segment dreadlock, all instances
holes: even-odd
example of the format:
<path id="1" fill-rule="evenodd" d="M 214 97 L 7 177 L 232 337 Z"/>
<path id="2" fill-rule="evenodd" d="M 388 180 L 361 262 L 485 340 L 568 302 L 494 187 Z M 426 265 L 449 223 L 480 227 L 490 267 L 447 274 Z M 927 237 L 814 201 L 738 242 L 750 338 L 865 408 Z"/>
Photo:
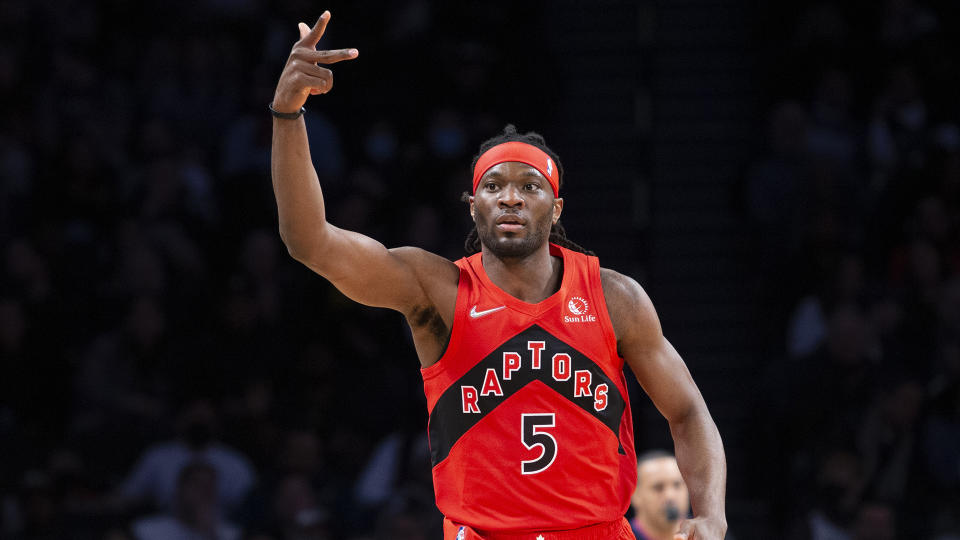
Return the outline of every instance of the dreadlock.
<path id="1" fill-rule="evenodd" d="M 480 157 L 489 149 L 503 143 L 515 141 L 526 143 L 543 150 L 556 164 L 558 176 L 558 188 L 563 186 L 563 167 L 556 153 L 547 146 L 543 137 L 536 132 L 518 133 L 516 127 L 512 124 L 507 124 L 502 133 L 485 141 L 481 144 L 478 152 L 473 158 L 470 171 L 474 169 Z M 548 241 L 562 247 L 589 255 L 596 255 L 591 251 L 586 249 L 567 238 L 565 230 L 559 220 L 551 228 Z M 475 224 L 465 239 L 464 248 L 468 256 L 481 251 L 481 244 Z M 468 199 L 470 195 L 467 191 L 463 195 L 464 200 Z"/>

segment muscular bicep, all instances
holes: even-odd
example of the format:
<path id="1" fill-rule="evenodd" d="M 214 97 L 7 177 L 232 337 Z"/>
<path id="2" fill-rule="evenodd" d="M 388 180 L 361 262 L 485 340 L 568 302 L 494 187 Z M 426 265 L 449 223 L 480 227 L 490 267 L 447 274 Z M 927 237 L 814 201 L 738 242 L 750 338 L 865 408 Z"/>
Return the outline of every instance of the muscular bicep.
<path id="1" fill-rule="evenodd" d="M 321 248 L 298 260 L 328 280 L 345 295 L 355 301 L 369 306 L 391 308 L 405 313 L 417 306 L 427 303 L 436 303 L 432 300 L 445 285 L 455 293 L 458 271 L 455 265 L 447 259 L 416 248 L 402 248 L 388 249 L 381 243 L 365 235 L 328 225 Z"/>
<path id="2" fill-rule="evenodd" d="M 604 292 L 617 337 L 618 350 L 655 406 L 668 421 L 682 418 L 703 404 L 703 399 L 684 362 L 674 347 L 663 335 L 659 319 L 652 303 L 646 293 L 637 282 L 626 276 L 605 269 L 603 276 Z"/>

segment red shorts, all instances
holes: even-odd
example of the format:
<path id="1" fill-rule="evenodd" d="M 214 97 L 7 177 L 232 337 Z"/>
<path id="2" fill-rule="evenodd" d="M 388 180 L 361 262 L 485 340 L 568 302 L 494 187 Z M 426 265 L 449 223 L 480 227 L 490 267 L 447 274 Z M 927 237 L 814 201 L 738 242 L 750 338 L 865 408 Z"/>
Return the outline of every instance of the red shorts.
<path id="1" fill-rule="evenodd" d="M 453 522 L 445 518 L 443 522 L 444 540 L 636 540 L 628 521 L 623 518 L 619 520 L 596 524 L 581 528 L 570 530 L 514 533 L 510 532 L 501 532 L 479 531 L 465 525 Z M 462 532 L 462 536 L 458 536 Z"/>

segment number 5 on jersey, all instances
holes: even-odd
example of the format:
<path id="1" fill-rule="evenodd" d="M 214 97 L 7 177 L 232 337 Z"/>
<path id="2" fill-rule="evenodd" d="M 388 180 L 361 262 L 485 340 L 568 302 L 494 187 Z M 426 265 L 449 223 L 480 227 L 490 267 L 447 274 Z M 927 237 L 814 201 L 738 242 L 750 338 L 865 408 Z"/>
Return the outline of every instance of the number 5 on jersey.
<path id="1" fill-rule="evenodd" d="M 553 436 L 549 433 L 540 429 L 555 427 L 555 413 L 540 413 L 538 414 L 522 414 L 521 429 L 522 442 L 528 450 L 532 450 L 537 446 L 541 447 L 541 455 L 533 460 L 521 461 L 521 470 L 523 475 L 536 474 L 542 472 L 551 466 L 557 455 L 557 443 Z"/>

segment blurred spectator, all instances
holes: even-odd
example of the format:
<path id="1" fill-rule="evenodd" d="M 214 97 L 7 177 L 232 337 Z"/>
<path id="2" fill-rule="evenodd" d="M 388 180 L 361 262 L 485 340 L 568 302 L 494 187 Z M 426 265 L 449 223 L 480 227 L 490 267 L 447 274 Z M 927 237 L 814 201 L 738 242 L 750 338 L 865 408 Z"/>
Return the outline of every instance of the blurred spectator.
<path id="1" fill-rule="evenodd" d="M 871 410 L 867 413 L 858 435 L 858 450 L 863 459 L 862 467 L 865 483 L 861 495 L 865 499 L 886 501 L 894 504 L 903 502 L 909 495 L 907 490 L 909 480 L 919 472 L 915 470 L 918 432 L 918 419 L 923 403 L 924 393 L 922 385 L 906 377 L 897 376 L 897 380 L 884 389 Z"/>
<path id="2" fill-rule="evenodd" d="M 810 509 L 793 528 L 787 538 L 799 540 L 803 539 L 814 540 L 853 540 L 849 528 L 857 510 L 857 493 L 862 477 L 861 466 L 857 457 L 853 454 L 844 450 L 834 449 L 827 452 L 820 461 L 816 474 Z"/>
<path id="3" fill-rule="evenodd" d="M 277 520 L 277 540 L 327 540 L 332 537 L 328 527 L 329 514 L 319 503 L 318 497 L 308 476 L 296 473 L 289 473 L 278 483 L 274 497 L 273 507 Z"/>
<path id="4" fill-rule="evenodd" d="M 391 538 L 393 533 L 406 538 L 418 538 L 411 527 L 422 533 L 440 526 L 443 517 L 436 508 L 433 498 L 433 483 L 426 432 L 412 429 L 408 426 L 400 426 L 406 428 L 394 432 L 383 438 L 373 450 L 367 462 L 358 475 L 353 491 L 353 498 L 359 521 L 364 522 L 377 515 L 385 516 L 385 520 L 377 524 L 378 537 Z"/>
<path id="5" fill-rule="evenodd" d="M 164 405 L 160 399 L 168 382 L 163 372 L 166 363 L 170 361 L 165 345 L 166 315 L 157 301 L 151 297 L 141 296 L 131 302 L 122 325 L 118 330 L 101 336 L 93 341 L 88 350 L 82 356 L 76 378 L 76 391 L 79 402 L 78 410 L 86 413 L 88 417 L 81 420 L 86 423 L 95 422 L 102 428 L 104 423 L 130 417 L 157 419 L 164 410 Z M 101 416 L 93 420 L 92 415 Z"/>
<path id="6" fill-rule="evenodd" d="M 233 524 L 223 521 L 218 504 L 218 476 L 216 471 L 210 464 L 199 462 L 185 464 L 177 476 L 175 496 L 170 513 L 161 516 L 141 518 L 133 523 L 132 528 L 135 540 L 191 540 L 200 538 L 222 540 L 236 540 L 240 538 L 240 531 Z"/>
<path id="7" fill-rule="evenodd" d="M 822 344 L 827 334 L 827 324 L 826 315 L 835 305 L 855 303 L 860 299 L 865 287 L 864 265 L 860 257 L 853 253 L 842 256 L 838 264 L 834 280 L 826 284 L 826 290 L 804 297 L 795 308 L 789 323 L 787 352 L 790 357 L 797 358 L 811 354 Z"/>
<path id="8" fill-rule="evenodd" d="M 673 540 L 681 521 L 687 518 L 690 512 L 689 494 L 674 456 L 662 450 L 653 450 L 640 455 L 638 459 L 637 485 L 631 499 L 631 504 L 634 514 L 631 524 L 634 533 L 638 540 Z"/>
<path id="9" fill-rule="evenodd" d="M 828 160 L 841 169 L 852 171 L 859 156 L 859 127 L 854 118 L 852 108 L 854 104 L 853 84 L 848 74 L 836 68 L 827 70 L 820 78 L 811 107 L 810 115 L 811 123 L 808 133 L 807 146 L 810 156 L 815 159 Z"/>
<path id="10" fill-rule="evenodd" d="M 854 526 L 853 540 L 892 540 L 897 539 L 895 514 L 893 508 L 888 504 L 867 502 L 860 506 Z"/>
<path id="11" fill-rule="evenodd" d="M 218 417 L 213 405 L 207 399 L 197 399 L 186 403 L 177 420 L 178 435 L 176 439 L 154 444 L 146 450 L 120 487 L 120 492 L 126 499 L 135 501 L 146 500 L 162 510 L 175 508 L 179 471 L 189 463 L 198 462 L 207 464 L 216 473 L 216 499 L 227 512 L 237 507 L 254 483 L 255 473 L 246 457 L 235 450 L 217 441 Z"/>
<path id="12" fill-rule="evenodd" d="M 905 44 L 937 29 L 939 23 L 936 14 L 913 0 L 888 0 L 883 4 L 882 21 L 879 30 L 881 41 L 891 45 L 898 45 Z"/>
<path id="13" fill-rule="evenodd" d="M 778 431 L 776 435 L 783 445 L 782 451 L 807 455 L 823 450 L 818 446 L 830 440 L 835 444 L 854 444 L 853 435 L 861 424 L 867 409 L 874 399 L 877 383 L 871 325 L 858 305 L 848 303 L 836 306 L 828 316 L 826 334 L 822 345 L 806 357 L 773 365 L 767 396 L 773 406 L 768 421 L 791 426 L 789 430 Z M 810 433 L 817 433 L 817 437 L 810 438 Z M 818 399 L 810 399 L 815 394 Z"/>
<path id="14" fill-rule="evenodd" d="M 790 250 L 795 249 L 801 223 L 799 214 L 807 197 L 809 172 L 807 163 L 809 119 L 802 106 L 793 102 L 784 102 L 777 105 L 770 117 L 768 129 L 769 146 L 766 156 L 753 164 L 747 174 L 747 184 L 746 203 L 749 216 L 761 229 L 764 254 L 775 256 L 777 261 L 790 254 Z"/>
<path id="15" fill-rule="evenodd" d="M 333 487 L 322 474 L 321 442 L 313 429 L 291 428 L 281 434 L 279 448 L 274 444 L 270 460 L 260 481 L 250 493 L 237 515 L 243 525 L 250 530 L 281 536 L 297 529 L 298 520 L 311 526 L 327 525 L 329 517 L 324 505 L 331 502 L 340 494 L 321 492 L 322 489 Z M 297 512 L 304 512 L 302 519 L 296 517 Z"/>
<path id="16" fill-rule="evenodd" d="M 404 488 L 404 484 L 418 477 L 423 478 L 425 468 L 422 464 L 429 462 L 429 450 L 425 432 L 409 433 L 396 432 L 389 435 L 378 444 L 357 480 L 354 499 L 363 507 L 380 506 L 397 497 Z"/>
<path id="17" fill-rule="evenodd" d="M 772 125 L 795 128 L 774 130 L 745 178 L 747 215 L 768 237 L 759 263 L 766 281 L 762 324 L 778 331 L 780 310 L 790 314 L 784 325 L 786 346 L 772 351 L 789 359 L 770 363 L 763 425 L 776 431 L 759 455 L 785 474 L 785 482 L 771 487 L 770 494 L 811 491 L 811 501 L 797 504 L 803 498 L 777 499 L 781 523 L 794 522 L 795 537 L 918 538 L 955 531 L 955 524 L 943 516 L 955 514 L 959 484 L 942 485 L 960 453 L 960 442 L 950 435 L 953 415 L 952 390 L 960 379 L 960 356 L 954 335 L 960 334 L 960 287 L 956 287 L 960 235 L 956 114 L 956 71 L 947 74 L 943 66 L 956 64 L 955 41 L 944 29 L 955 21 L 955 9 L 945 3 L 887 0 L 872 7 L 832 1 L 811 4 L 786 35 L 774 39 L 789 85 L 774 87 Z M 770 147 L 795 147 L 796 166 L 771 169 Z M 793 198 L 773 196 L 780 190 Z"/>

